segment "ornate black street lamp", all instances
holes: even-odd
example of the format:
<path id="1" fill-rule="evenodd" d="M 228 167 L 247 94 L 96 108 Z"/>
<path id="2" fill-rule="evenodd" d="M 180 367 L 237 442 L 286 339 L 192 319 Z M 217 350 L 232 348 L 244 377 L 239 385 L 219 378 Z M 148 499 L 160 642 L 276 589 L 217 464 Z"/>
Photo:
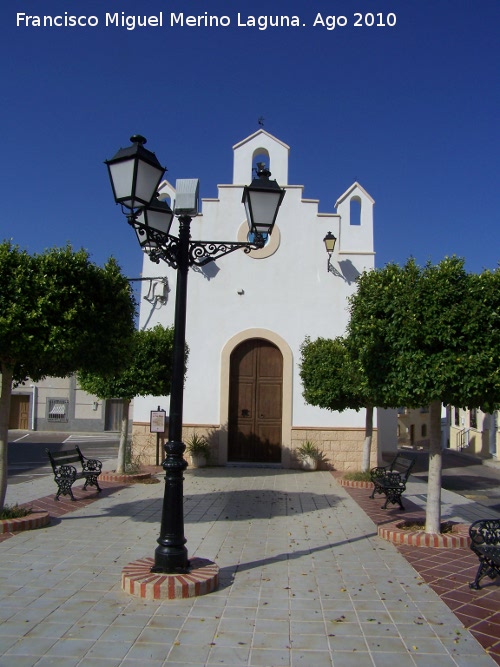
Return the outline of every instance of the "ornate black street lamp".
<path id="1" fill-rule="evenodd" d="M 165 170 L 152 152 L 144 148 L 146 138 L 134 134 L 131 147 L 120 150 L 107 164 L 116 203 L 121 204 L 128 221 L 135 229 L 140 245 L 153 262 L 164 261 L 177 271 L 177 279 L 174 324 L 173 366 L 171 387 L 168 441 L 165 447 L 166 457 L 162 465 L 165 471 L 165 486 L 160 534 L 155 552 L 155 562 L 150 571 L 173 574 L 189 571 L 189 562 L 184 533 L 183 498 L 183 473 L 188 464 L 183 457 L 185 447 L 182 438 L 187 292 L 187 279 L 189 266 L 202 266 L 240 248 L 246 253 L 263 247 L 272 231 L 285 191 L 274 180 L 270 180 L 270 173 L 262 162 L 257 165 L 257 174 L 250 185 L 244 187 L 242 201 L 245 206 L 251 242 L 192 241 L 190 235 L 190 222 L 198 213 L 198 179 L 185 179 L 176 181 L 176 197 L 173 213 L 167 203 L 157 200 L 157 191 Z M 179 219 L 179 237 L 171 236 L 170 228 L 174 214 Z"/>

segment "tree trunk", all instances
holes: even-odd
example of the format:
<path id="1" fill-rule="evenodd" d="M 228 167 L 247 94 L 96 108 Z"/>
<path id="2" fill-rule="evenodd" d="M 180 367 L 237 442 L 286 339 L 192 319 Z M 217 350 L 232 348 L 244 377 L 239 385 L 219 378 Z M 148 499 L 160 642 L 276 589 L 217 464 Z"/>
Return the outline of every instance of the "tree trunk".
<path id="1" fill-rule="evenodd" d="M 128 449 L 128 432 L 130 399 L 122 399 L 122 411 L 121 428 L 117 464 L 116 473 L 123 474 L 126 472 L 126 468 Z"/>
<path id="2" fill-rule="evenodd" d="M 1 374 L 0 417 L 0 511 L 3 510 L 7 488 L 8 478 L 8 433 L 13 373 L 2 363 L 0 367 Z"/>
<path id="3" fill-rule="evenodd" d="M 428 480 L 426 515 L 426 523 L 425 532 L 431 534 L 439 534 L 441 531 L 441 484 L 442 462 L 441 425 L 441 401 L 433 401 L 430 406 L 430 440 L 429 457 Z"/>
<path id="4" fill-rule="evenodd" d="M 373 406 L 366 406 L 365 427 L 365 436 L 363 446 L 362 471 L 365 472 L 369 471 L 370 467 L 370 461 L 371 449 L 373 430 Z"/>

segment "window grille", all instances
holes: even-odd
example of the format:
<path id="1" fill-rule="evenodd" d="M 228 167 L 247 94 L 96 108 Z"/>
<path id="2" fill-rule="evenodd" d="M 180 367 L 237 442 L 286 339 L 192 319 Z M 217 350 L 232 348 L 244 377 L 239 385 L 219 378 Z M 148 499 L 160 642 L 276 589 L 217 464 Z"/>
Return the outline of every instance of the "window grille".
<path id="1" fill-rule="evenodd" d="M 48 422 L 68 422 L 68 405 L 69 401 L 66 399 L 48 399 Z"/>

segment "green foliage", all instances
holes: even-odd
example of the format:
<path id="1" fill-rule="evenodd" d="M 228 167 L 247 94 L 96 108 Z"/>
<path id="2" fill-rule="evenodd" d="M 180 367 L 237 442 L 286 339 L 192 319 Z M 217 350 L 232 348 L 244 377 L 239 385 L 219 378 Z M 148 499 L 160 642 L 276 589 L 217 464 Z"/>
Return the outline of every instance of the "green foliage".
<path id="1" fill-rule="evenodd" d="M 7 443 L 10 396 L 13 381 L 22 381 L 28 376 L 36 382 L 48 375 L 64 377 L 80 369 L 90 372 L 113 373 L 123 366 L 129 353 L 129 345 L 134 329 L 135 304 L 128 281 L 122 274 L 115 260 L 110 259 L 103 269 L 90 262 L 86 250 L 73 251 L 70 246 L 50 249 L 41 254 L 29 255 L 7 241 L 0 243 L 0 373 L 3 387 L 0 393 L 0 509 L 3 505 L 7 486 Z"/>
<path id="2" fill-rule="evenodd" d="M 0 520 L 7 520 L 17 518 L 22 518 L 27 516 L 32 513 L 32 509 L 30 508 L 19 507 L 17 503 L 14 505 L 4 505 L 3 509 L 0 512 Z"/>
<path id="3" fill-rule="evenodd" d="M 302 445 L 295 450 L 295 454 L 300 461 L 303 461 L 309 457 L 316 461 L 322 460 L 323 456 L 322 452 L 316 444 L 312 441 L 306 440 Z"/>
<path id="4" fill-rule="evenodd" d="M 78 373 L 78 382 L 84 390 L 103 399 L 110 398 L 120 398 L 130 400 L 137 396 L 151 395 L 160 396 L 171 394 L 172 355 L 174 331 L 172 327 L 165 328 L 158 324 L 154 328 L 141 331 L 135 331 L 133 337 L 127 365 L 122 371 L 113 375 L 109 375 L 98 372 L 87 372 L 83 371 Z M 186 348 L 186 359 L 188 353 Z"/>
<path id="5" fill-rule="evenodd" d="M 382 269 L 365 273 L 358 279 L 358 291 L 350 299 L 349 347 L 363 369 L 375 405 L 396 407 L 400 405 L 416 408 L 437 401 L 465 407 L 481 407 L 490 411 L 500 403 L 500 342 L 499 323 L 500 313 L 500 270 L 475 275 L 465 272 L 463 259 L 446 258 L 436 266 L 429 264 L 422 268 L 410 259 L 403 268 L 393 263 Z"/>
<path id="6" fill-rule="evenodd" d="M 369 402 L 362 375 L 352 358 L 345 340 L 340 337 L 333 339 L 318 338 L 314 342 L 307 337 L 301 347 L 300 375 L 303 385 L 303 396 L 307 403 L 334 411 L 342 411 L 349 408 L 358 410 L 363 407 Z"/>
<path id="7" fill-rule="evenodd" d="M 205 437 L 194 433 L 186 442 L 186 452 L 190 455 L 198 456 L 201 455 L 208 461 L 210 457 L 210 448 L 208 443 Z"/>
<path id="8" fill-rule="evenodd" d="M 49 249 L 40 254 L 30 255 L 6 241 L 0 244 L 0 363 L 14 370 L 15 379 L 22 379 L 27 376 L 37 381 L 47 375 L 65 376 L 81 368 L 109 372 L 119 367 L 127 353 L 127 342 L 132 334 L 135 305 L 128 281 L 121 273 L 116 261 L 111 258 L 103 269 L 90 262 L 88 253 L 84 250 L 74 251 L 70 247 Z"/>
<path id="9" fill-rule="evenodd" d="M 351 471 L 343 474 L 343 478 L 350 481 L 354 481 L 371 482 L 371 476 L 369 471 Z"/>

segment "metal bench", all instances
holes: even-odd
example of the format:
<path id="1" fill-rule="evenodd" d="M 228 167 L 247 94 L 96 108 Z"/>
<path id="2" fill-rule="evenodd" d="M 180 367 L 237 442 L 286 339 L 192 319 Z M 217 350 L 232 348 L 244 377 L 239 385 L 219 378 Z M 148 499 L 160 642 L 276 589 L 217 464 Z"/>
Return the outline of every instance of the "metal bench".
<path id="1" fill-rule="evenodd" d="M 480 581 L 485 575 L 494 580 L 500 573 L 500 519 L 483 519 L 473 522 L 469 529 L 469 535 L 471 539 L 470 549 L 478 556 L 479 561 L 479 565 L 474 582 L 469 584 L 471 589 L 480 590 Z"/>
<path id="2" fill-rule="evenodd" d="M 99 487 L 98 478 L 102 469 L 102 463 L 100 460 L 87 458 L 82 454 L 80 449 L 77 444 L 73 450 L 65 450 L 57 452 L 51 452 L 48 448 L 45 450 L 51 463 L 54 474 L 54 480 L 59 488 L 54 500 L 59 500 L 59 495 L 70 495 L 72 501 L 76 501 L 71 488 L 74 482 L 78 479 L 86 479 L 82 490 L 86 490 L 88 485 L 96 487 L 99 493 L 103 490 Z M 82 470 L 77 470 L 73 463 L 79 463 Z"/>
<path id="3" fill-rule="evenodd" d="M 374 484 L 374 488 L 370 498 L 374 498 L 375 493 L 386 495 L 386 500 L 381 509 L 386 509 L 388 503 L 400 505 L 401 511 L 405 509 L 402 503 L 401 497 L 406 488 L 406 483 L 413 467 L 416 461 L 416 456 L 411 454 L 399 452 L 390 464 L 383 467 L 381 466 L 372 468 L 370 472 L 371 480 Z"/>

